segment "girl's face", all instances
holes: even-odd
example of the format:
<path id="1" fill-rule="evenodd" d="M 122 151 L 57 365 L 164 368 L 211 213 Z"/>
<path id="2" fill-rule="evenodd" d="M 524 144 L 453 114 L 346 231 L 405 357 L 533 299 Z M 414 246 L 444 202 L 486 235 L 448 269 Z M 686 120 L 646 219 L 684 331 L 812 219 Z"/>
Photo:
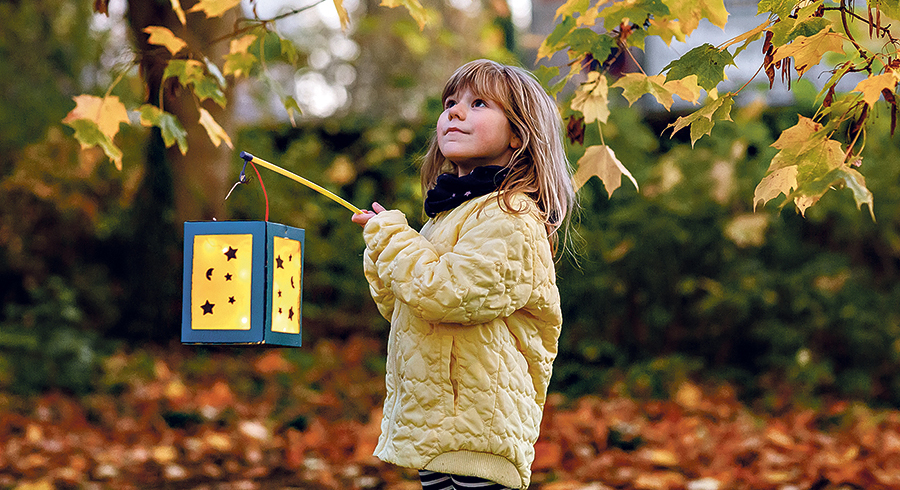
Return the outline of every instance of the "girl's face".
<path id="1" fill-rule="evenodd" d="M 496 165 L 505 166 L 509 161 L 514 151 L 521 146 L 521 140 L 513 134 L 510 124 L 501 106 L 494 101 L 477 96 L 467 87 L 445 99 L 445 109 L 437 121 L 437 143 L 442 154 L 458 167 L 458 176 L 465 176 L 475 168 L 486 165 Z"/>

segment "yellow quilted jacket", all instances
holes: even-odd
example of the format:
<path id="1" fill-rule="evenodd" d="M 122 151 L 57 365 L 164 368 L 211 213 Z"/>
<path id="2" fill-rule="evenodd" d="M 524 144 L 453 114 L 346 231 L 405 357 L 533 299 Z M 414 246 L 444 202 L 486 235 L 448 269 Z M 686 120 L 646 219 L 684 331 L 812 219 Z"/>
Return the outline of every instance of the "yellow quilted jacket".
<path id="1" fill-rule="evenodd" d="M 455 209 L 438 214 L 417 233 L 399 210 L 384 211 L 371 219 L 364 229 L 365 242 L 364 269 L 380 313 L 391 322 L 387 353 L 386 396 L 381 435 L 375 453 L 381 460 L 401 466 L 485 478 L 512 488 L 526 488 L 530 481 L 534 452 L 562 321 L 554 264 L 545 227 L 534 214 L 515 215 L 501 211 L 494 193 L 467 201 Z M 513 202 L 515 206 L 534 203 L 524 195 Z"/>

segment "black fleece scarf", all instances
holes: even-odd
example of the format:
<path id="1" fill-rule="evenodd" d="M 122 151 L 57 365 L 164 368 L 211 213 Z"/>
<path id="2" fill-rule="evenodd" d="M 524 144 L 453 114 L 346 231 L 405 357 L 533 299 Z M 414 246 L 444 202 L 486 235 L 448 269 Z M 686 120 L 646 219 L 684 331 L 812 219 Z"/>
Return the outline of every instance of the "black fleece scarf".
<path id="1" fill-rule="evenodd" d="M 440 212 L 453 209 L 468 200 L 488 194 L 498 189 L 508 173 L 508 168 L 499 166 L 489 165 L 487 166 L 477 167 L 468 174 L 462 177 L 448 173 L 438 176 L 435 187 L 428 191 L 424 204 L 426 215 L 433 218 Z"/>

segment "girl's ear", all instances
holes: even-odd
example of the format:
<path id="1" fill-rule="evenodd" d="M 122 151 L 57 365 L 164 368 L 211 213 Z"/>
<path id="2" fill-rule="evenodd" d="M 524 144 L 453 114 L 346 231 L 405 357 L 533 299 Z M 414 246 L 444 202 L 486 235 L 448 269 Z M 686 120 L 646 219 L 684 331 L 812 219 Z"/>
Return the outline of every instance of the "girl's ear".
<path id="1" fill-rule="evenodd" d="M 522 147 L 522 141 L 520 137 L 514 132 L 513 133 L 510 142 L 510 147 L 514 149 L 518 149 Z"/>

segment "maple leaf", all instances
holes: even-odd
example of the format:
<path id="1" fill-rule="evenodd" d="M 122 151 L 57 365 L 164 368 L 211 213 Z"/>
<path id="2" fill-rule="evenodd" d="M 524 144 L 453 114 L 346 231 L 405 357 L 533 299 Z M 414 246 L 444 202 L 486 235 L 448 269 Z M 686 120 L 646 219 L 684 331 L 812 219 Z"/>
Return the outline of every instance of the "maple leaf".
<path id="1" fill-rule="evenodd" d="M 567 16 L 569 17 L 573 17 L 575 13 L 578 13 L 587 11 L 590 5 L 590 0 L 568 0 L 556 9 L 554 20 Z"/>
<path id="2" fill-rule="evenodd" d="M 727 22 L 728 13 L 722 0 L 663 0 L 669 10 L 669 14 L 664 16 L 654 15 L 650 20 L 649 34 L 658 35 L 670 46 L 673 37 L 680 41 L 684 41 L 699 25 L 700 21 L 705 18 L 714 25 L 723 28 Z"/>
<path id="3" fill-rule="evenodd" d="M 172 8 L 182 25 L 186 25 L 186 15 L 182 7 L 181 8 L 180 0 L 170 0 Z"/>
<path id="4" fill-rule="evenodd" d="M 787 196 L 797 187 L 797 174 L 798 170 L 796 166 L 788 166 L 777 170 L 766 175 L 759 183 L 754 190 L 753 205 L 754 211 L 759 203 L 765 204 L 772 199 L 783 193 Z"/>
<path id="5" fill-rule="evenodd" d="M 582 112 L 585 118 L 586 123 L 597 121 L 605 124 L 609 116 L 608 99 L 608 81 L 605 75 L 603 75 L 596 71 L 593 71 L 588 74 L 588 80 L 580 86 L 571 103 L 572 109 Z"/>
<path id="6" fill-rule="evenodd" d="M 201 100 L 211 99 L 223 108 L 226 104 L 226 99 L 225 95 L 216 79 L 206 75 L 204 64 L 196 60 L 171 60 L 164 71 L 163 78 L 164 80 L 175 76 L 183 86 L 193 85 L 194 92 Z"/>
<path id="7" fill-rule="evenodd" d="M 684 100 L 696 103 L 700 94 L 700 88 L 696 81 L 696 75 L 692 75 L 683 80 L 673 80 L 666 83 L 664 75 L 648 76 L 642 73 L 630 73 L 623 76 L 612 85 L 612 87 L 623 88 L 623 95 L 628 101 L 630 106 L 641 97 L 646 94 L 650 94 L 669 111 L 674 101 L 672 95 L 677 95 Z"/>
<path id="8" fill-rule="evenodd" d="M 76 106 L 62 121 L 67 124 L 72 121 L 79 119 L 87 119 L 95 122 L 100 131 L 110 139 L 113 139 L 118 132 L 121 123 L 129 124 L 128 111 L 118 97 L 110 95 L 102 98 L 90 95 L 79 95 L 72 98 L 76 102 Z"/>
<path id="9" fill-rule="evenodd" d="M 700 86 L 708 91 L 713 89 L 725 78 L 724 71 L 725 67 L 735 63 L 732 54 L 725 49 L 721 50 L 707 43 L 691 49 L 688 53 L 673 61 L 662 70 L 666 72 L 666 80 L 683 79 L 691 75 L 696 75 Z"/>
<path id="10" fill-rule="evenodd" d="M 175 116 L 169 113 L 163 111 L 157 107 L 149 104 L 145 104 L 139 107 L 140 119 L 142 125 L 147 126 L 154 126 L 159 127 L 166 147 L 170 147 L 177 143 L 182 154 L 186 154 L 188 148 L 187 139 L 187 133 L 181 124 Z"/>
<path id="11" fill-rule="evenodd" d="M 673 128 L 671 137 L 680 130 L 689 125 L 692 146 L 704 135 L 710 134 L 716 120 L 726 120 L 731 121 L 730 112 L 734 102 L 734 94 L 730 93 L 713 100 L 703 107 L 687 116 L 680 116 L 675 122 L 668 125 L 666 129 Z"/>
<path id="12" fill-rule="evenodd" d="M 630 22 L 641 26 L 648 18 L 667 16 L 670 12 L 669 7 L 661 0 L 630 0 L 614 2 L 610 6 L 603 9 L 599 15 L 604 18 L 604 27 L 610 31 L 616 28 L 624 22 Z"/>
<path id="13" fill-rule="evenodd" d="M 744 44 L 737 49 L 734 54 L 735 57 L 746 48 L 748 44 L 758 39 L 770 24 L 768 19 L 755 28 L 731 39 L 724 44 L 719 46 L 719 49 L 724 49 L 743 41 Z"/>
<path id="14" fill-rule="evenodd" d="M 566 38 L 576 27 L 576 20 L 572 17 L 565 17 L 562 22 L 557 23 L 553 30 L 544 40 L 538 49 L 537 62 L 544 58 L 548 58 L 565 47 L 567 45 Z"/>
<path id="15" fill-rule="evenodd" d="M 836 176 L 842 179 L 846 185 L 851 190 L 858 209 L 861 209 L 862 204 L 867 204 L 873 221 L 875 222 L 873 193 L 866 187 L 864 176 L 854 169 L 847 166 L 843 166 L 836 170 Z"/>
<path id="16" fill-rule="evenodd" d="M 229 46 L 229 53 L 223 56 L 225 62 L 223 70 L 226 75 L 232 75 L 239 77 L 245 74 L 249 74 L 251 70 L 255 65 L 258 57 L 248 52 L 251 45 L 257 40 L 257 36 L 250 34 L 230 41 Z"/>
<path id="17" fill-rule="evenodd" d="M 779 19 L 783 20 L 788 18 L 798 2 L 798 0 L 760 0 L 757 6 L 758 10 L 758 14 L 769 13 L 775 14 Z"/>
<path id="18" fill-rule="evenodd" d="M 116 146 L 111 138 L 101 130 L 100 126 L 95 121 L 88 119 L 81 118 L 67 121 L 65 123 L 75 130 L 75 137 L 79 142 L 82 149 L 87 149 L 96 146 L 100 147 L 115 165 L 118 170 L 123 170 L 122 159 L 123 155 L 120 149 Z"/>
<path id="19" fill-rule="evenodd" d="M 200 0 L 187 11 L 189 12 L 199 12 L 201 11 L 209 18 L 221 16 L 227 11 L 239 5 L 241 0 Z"/>
<path id="20" fill-rule="evenodd" d="M 428 13 L 427 11 L 418 0 L 382 0 L 380 4 L 382 6 L 390 8 L 401 6 L 405 7 L 413 18 L 417 23 L 420 29 L 423 29 L 427 21 Z"/>
<path id="21" fill-rule="evenodd" d="M 883 74 L 866 78 L 859 82 L 853 90 L 855 92 L 861 92 L 864 100 L 869 107 L 873 106 L 882 95 L 882 91 L 886 89 L 891 93 L 900 81 L 900 73 L 893 71 L 889 71 Z"/>
<path id="22" fill-rule="evenodd" d="M 572 178 L 576 190 L 582 187 L 591 177 L 597 176 L 603 183 L 610 197 L 621 184 L 621 178 L 623 174 L 629 178 L 639 191 L 638 183 L 632 175 L 616 157 L 614 151 L 605 145 L 587 147 L 584 154 L 578 161 L 578 169 Z"/>
<path id="23" fill-rule="evenodd" d="M 773 64 L 787 57 L 793 57 L 796 70 L 799 76 L 803 75 L 806 71 L 819 63 L 823 55 L 827 52 L 837 52 L 843 54 L 843 43 L 845 38 L 841 35 L 832 31 L 828 28 L 810 37 L 799 36 L 789 44 L 778 47 L 773 54 Z"/>
<path id="24" fill-rule="evenodd" d="M 149 35 L 147 43 L 164 46 L 173 56 L 187 46 L 186 42 L 176 36 L 168 28 L 160 26 L 148 26 L 143 31 Z"/>
<path id="25" fill-rule="evenodd" d="M 199 111 L 200 113 L 199 122 L 206 130 L 210 139 L 217 148 L 224 141 L 228 147 L 233 149 L 233 145 L 231 139 L 221 126 L 217 123 L 211 114 L 206 110 L 200 107 Z"/>

